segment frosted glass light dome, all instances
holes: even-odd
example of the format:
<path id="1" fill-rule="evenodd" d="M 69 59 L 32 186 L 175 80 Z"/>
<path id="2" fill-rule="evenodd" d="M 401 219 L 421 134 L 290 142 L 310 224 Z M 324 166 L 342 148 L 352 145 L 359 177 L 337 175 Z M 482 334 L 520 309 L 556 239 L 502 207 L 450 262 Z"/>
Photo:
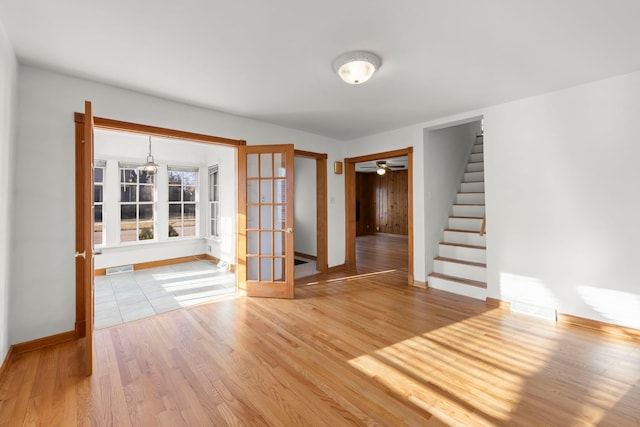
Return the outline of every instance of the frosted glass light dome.
<path id="1" fill-rule="evenodd" d="M 379 57 L 373 53 L 361 51 L 349 52 L 342 55 L 334 61 L 334 69 L 344 82 L 351 84 L 361 84 L 368 81 L 381 65 L 381 61 Z"/>

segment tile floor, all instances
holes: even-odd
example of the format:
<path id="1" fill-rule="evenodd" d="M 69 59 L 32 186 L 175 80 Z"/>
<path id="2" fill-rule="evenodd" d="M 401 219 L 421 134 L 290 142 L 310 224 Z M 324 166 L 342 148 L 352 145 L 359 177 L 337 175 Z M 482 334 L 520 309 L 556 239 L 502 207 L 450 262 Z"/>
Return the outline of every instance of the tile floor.
<path id="1" fill-rule="evenodd" d="M 99 276 L 95 278 L 95 328 L 99 329 L 177 309 L 214 300 L 222 296 L 235 293 L 235 282 L 234 273 L 218 270 L 216 264 L 205 260 L 190 262 L 141 270 L 130 273 L 121 273 L 108 276 Z"/>

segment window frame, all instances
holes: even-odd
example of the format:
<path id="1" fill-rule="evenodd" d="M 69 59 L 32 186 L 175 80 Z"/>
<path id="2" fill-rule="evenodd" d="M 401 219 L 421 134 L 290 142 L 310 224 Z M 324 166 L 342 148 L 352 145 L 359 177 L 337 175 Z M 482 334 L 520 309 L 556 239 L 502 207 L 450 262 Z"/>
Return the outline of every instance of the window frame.
<path id="1" fill-rule="evenodd" d="M 120 213 L 118 220 L 118 244 L 125 245 L 138 244 L 157 241 L 157 205 L 158 201 L 156 184 L 157 178 L 157 174 L 150 175 L 153 179 L 151 184 L 147 183 L 141 183 L 140 178 L 142 173 L 146 173 L 142 169 L 143 165 L 136 163 L 131 163 L 120 161 L 118 163 L 118 181 L 120 189 L 120 196 L 118 199 L 118 204 Z M 122 235 L 123 231 L 122 226 L 123 222 L 122 215 L 122 211 L 123 205 L 135 205 L 135 222 L 136 226 L 135 233 L 135 240 L 122 240 Z M 149 221 L 140 219 L 140 210 L 141 206 L 150 206 L 151 208 L 152 238 L 140 239 L 141 228 L 140 223 Z M 136 187 L 136 201 L 122 201 L 123 186 Z M 144 200 L 140 201 L 141 188 L 152 187 L 152 200 L 148 201 Z M 134 170 L 137 175 L 135 183 L 124 182 L 125 170 Z"/>
<path id="2" fill-rule="evenodd" d="M 220 225 L 220 175 L 219 164 L 215 164 L 208 167 L 208 202 L 209 206 L 208 213 L 208 236 L 213 239 L 217 240 L 221 240 Z"/>
<path id="3" fill-rule="evenodd" d="M 167 219 L 167 238 L 171 240 L 178 238 L 196 238 L 200 237 L 199 224 L 200 217 L 199 213 L 200 169 L 194 166 L 177 166 L 167 165 Z M 184 234 L 172 236 L 171 233 L 172 226 L 171 207 L 172 205 L 180 205 L 181 209 L 180 224 L 180 228 Z M 194 219 L 194 235 L 184 235 L 185 225 L 185 205 L 193 205 Z M 177 184 L 171 182 L 171 172 L 184 172 L 195 173 L 195 178 L 191 184 L 186 185 L 183 179 Z M 171 187 L 180 189 L 179 193 L 181 196 L 179 201 L 175 200 L 171 201 Z M 193 200 L 184 200 L 186 187 L 190 187 L 194 187 L 193 196 Z"/>
<path id="4" fill-rule="evenodd" d="M 93 166 L 94 170 L 94 231 L 93 229 L 94 236 L 94 246 L 101 247 L 106 244 L 106 233 L 107 231 L 106 226 L 107 222 L 106 217 L 105 204 L 106 178 L 107 164 L 106 160 L 96 159 L 95 158 Z M 101 241 L 96 241 L 96 231 L 95 226 L 98 222 L 95 219 L 95 213 L 99 205 L 101 213 L 101 220 L 99 224 L 101 224 Z M 95 199 L 96 187 L 101 187 L 102 201 L 98 202 Z M 96 181 L 96 169 L 102 169 L 102 180 L 99 182 Z"/>

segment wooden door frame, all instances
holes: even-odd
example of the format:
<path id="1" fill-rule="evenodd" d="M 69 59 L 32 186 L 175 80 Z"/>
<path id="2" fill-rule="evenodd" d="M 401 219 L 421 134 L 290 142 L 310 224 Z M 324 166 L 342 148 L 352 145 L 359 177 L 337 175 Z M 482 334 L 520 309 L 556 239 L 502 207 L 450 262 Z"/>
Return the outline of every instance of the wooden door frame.
<path id="1" fill-rule="evenodd" d="M 316 269 L 321 272 L 327 272 L 328 268 L 328 246 L 327 191 L 327 154 L 300 150 L 295 150 L 295 157 L 309 158 L 315 160 L 316 174 L 316 231 L 317 235 L 316 262 Z"/>
<path id="2" fill-rule="evenodd" d="M 414 279 L 413 210 L 413 146 L 408 148 L 372 154 L 349 158 L 345 158 L 345 235 L 346 239 L 345 246 L 346 251 L 345 256 L 345 264 L 347 268 L 356 269 L 356 176 L 355 167 L 356 163 L 372 161 L 394 157 L 407 156 L 408 160 L 407 194 L 408 200 L 408 284 L 414 285 Z"/>
<path id="3" fill-rule="evenodd" d="M 237 148 L 246 144 L 245 140 L 238 140 L 202 134 L 165 128 L 134 123 L 93 116 L 94 128 L 133 133 L 198 142 L 207 144 L 220 145 L 235 148 L 236 154 L 236 162 L 235 167 L 237 171 Z M 76 338 L 86 337 L 86 321 L 90 296 L 85 292 L 81 282 L 77 279 L 79 272 L 76 266 L 76 310 L 75 333 Z M 84 136 L 85 113 L 74 112 L 76 148 Z M 80 224 L 76 224 L 76 241 L 83 239 L 87 230 Z M 82 203 L 86 202 L 79 195 L 76 186 L 76 210 L 78 210 L 79 199 Z M 83 167 L 91 167 L 84 162 Z M 76 180 L 78 180 L 78 171 L 76 171 Z"/>

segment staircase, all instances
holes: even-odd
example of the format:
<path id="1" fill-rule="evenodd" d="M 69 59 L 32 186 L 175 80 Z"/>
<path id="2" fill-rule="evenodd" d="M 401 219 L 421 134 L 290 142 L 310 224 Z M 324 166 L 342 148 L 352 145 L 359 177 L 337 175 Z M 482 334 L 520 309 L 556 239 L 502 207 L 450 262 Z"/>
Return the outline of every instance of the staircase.
<path id="1" fill-rule="evenodd" d="M 452 214 L 448 221 L 448 228 L 444 230 L 444 240 L 439 245 L 439 256 L 434 259 L 434 272 L 428 276 L 428 286 L 478 299 L 485 300 L 487 295 L 486 286 L 486 237 L 480 233 L 485 212 L 483 136 L 478 135 L 469 158 L 455 203 L 452 208 Z"/>

